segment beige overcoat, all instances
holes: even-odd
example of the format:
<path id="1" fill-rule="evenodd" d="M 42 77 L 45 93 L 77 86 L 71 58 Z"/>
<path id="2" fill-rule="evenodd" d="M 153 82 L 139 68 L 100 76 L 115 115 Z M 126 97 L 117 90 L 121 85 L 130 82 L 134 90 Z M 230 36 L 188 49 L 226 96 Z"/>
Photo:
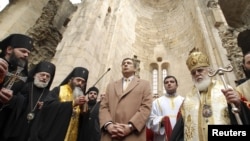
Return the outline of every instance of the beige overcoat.
<path id="1" fill-rule="evenodd" d="M 103 128 L 104 124 L 109 121 L 127 124 L 130 121 L 135 127 L 137 129 L 121 141 L 146 141 L 146 130 L 145 125 L 151 111 L 152 101 L 152 96 L 150 83 L 148 81 L 144 80 L 134 77 L 130 83 L 125 91 L 123 93 L 122 86 L 122 79 L 111 83 L 107 86 L 105 99 L 103 99 L 101 103 L 99 112 L 100 126 L 102 130 L 101 141 L 112 141 L 110 136 Z"/>

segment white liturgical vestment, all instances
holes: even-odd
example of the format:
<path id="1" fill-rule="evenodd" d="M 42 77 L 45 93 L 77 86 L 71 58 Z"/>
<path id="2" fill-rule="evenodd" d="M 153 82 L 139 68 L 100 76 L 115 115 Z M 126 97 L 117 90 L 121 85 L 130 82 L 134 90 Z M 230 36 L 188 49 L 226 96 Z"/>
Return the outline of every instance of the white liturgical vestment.
<path id="1" fill-rule="evenodd" d="M 166 116 L 168 116 L 169 117 L 172 128 L 173 130 L 173 128 L 176 123 L 177 115 L 179 111 L 179 109 L 184 99 L 183 97 L 178 95 L 176 96 L 167 96 L 165 95 L 158 98 L 153 101 L 151 113 L 149 118 L 147 122 L 147 128 L 151 129 L 154 133 L 154 140 L 152 141 L 166 141 L 165 127 L 163 126 L 161 126 L 161 120 Z"/>

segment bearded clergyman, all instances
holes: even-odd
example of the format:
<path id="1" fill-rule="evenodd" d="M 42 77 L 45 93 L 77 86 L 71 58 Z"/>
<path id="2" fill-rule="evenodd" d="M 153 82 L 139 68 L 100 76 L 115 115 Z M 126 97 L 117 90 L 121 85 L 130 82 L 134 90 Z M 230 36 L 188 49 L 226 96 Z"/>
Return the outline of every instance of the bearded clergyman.
<path id="1" fill-rule="evenodd" d="M 239 114 L 243 124 L 249 124 L 249 111 L 245 104 L 241 101 L 238 93 L 231 87 L 225 88 L 223 83 L 218 80 L 213 79 L 212 77 L 208 76 L 209 72 L 210 63 L 208 57 L 204 53 L 197 51 L 193 51 L 189 56 L 186 62 L 187 66 L 190 71 L 192 79 L 194 83 L 194 87 L 186 96 L 181 108 L 181 112 L 182 118 L 177 122 L 175 127 L 172 133 L 171 141 L 180 141 L 184 140 L 191 141 L 208 141 L 208 125 L 224 125 L 239 124 L 237 119 L 232 112 L 231 104 L 234 104 L 236 108 L 235 112 Z"/>

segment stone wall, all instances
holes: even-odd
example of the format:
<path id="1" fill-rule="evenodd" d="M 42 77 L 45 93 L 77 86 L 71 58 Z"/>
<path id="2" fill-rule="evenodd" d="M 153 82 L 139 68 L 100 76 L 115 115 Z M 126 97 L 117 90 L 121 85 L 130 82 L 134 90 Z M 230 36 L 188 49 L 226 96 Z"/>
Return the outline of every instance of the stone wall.
<path id="1" fill-rule="evenodd" d="M 37 1 L 31 0 L 16 0 L 12 2 L 4 9 L 4 10 L 0 12 L 0 30 L 1 32 L 0 37 L 1 39 L 8 35 L 12 33 L 20 33 L 27 34 L 27 32 L 36 22 L 36 21 L 41 14 L 44 6 L 48 1 L 49 0 L 41 0 Z"/>
<path id="2" fill-rule="evenodd" d="M 42 60 L 51 61 L 51 60 L 55 54 L 57 45 L 61 40 L 63 38 L 62 34 L 64 30 L 67 25 L 67 23 L 70 19 L 71 14 L 76 10 L 76 7 L 72 5 L 69 1 L 53 0 L 49 0 L 44 6 L 42 10 L 41 14 L 38 18 L 35 24 L 27 31 L 29 35 L 30 35 L 34 38 L 35 42 L 35 47 L 34 49 L 31 53 L 30 62 L 30 67 Z"/>
<path id="3" fill-rule="evenodd" d="M 220 31 L 220 34 L 224 49 L 225 47 L 227 51 L 228 60 L 229 59 L 234 68 L 234 72 L 236 76 L 236 80 L 238 80 L 245 77 L 245 76 L 242 69 L 242 62 L 243 56 L 241 50 L 237 45 L 237 37 L 239 33 L 240 32 L 250 28 L 250 1 L 246 0 L 230 1 L 224 0 L 220 0 L 218 1 L 225 17 L 229 26 L 229 28 Z"/>
<path id="4" fill-rule="evenodd" d="M 116 0 L 105 1 L 95 0 L 85 0 L 80 4 L 74 6 L 67 0 L 39 0 L 39 2 L 32 0 L 17 0 L 0 13 L 0 24 L 1 38 L 13 32 L 24 33 L 32 36 L 35 40 L 35 48 L 31 55 L 30 62 L 30 67 L 42 60 L 49 60 L 57 65 L 56 74 L 52 87 L 57 86 L 74 67 L 79 66 L 87 67 L 90 72 L 87 88 L 91 86 L 110 68 L 110 72 L 95 85 L 100 89 L 100 92 L 104 92 L 107 84 L 111 81 L 121 78 L 121 62 L 124 57 L 136 57 L 139 66 L 137 74 L 141 78 L 148 80 L 152 83 L 152 69 L 157 68 L 161 74 L 162 68 L 167 68 L 168 74 L 176 76 L 179 82 L 178 92 L 183 96 L 192 86 L 190 73 L 186 66 L 186 59 L 190 51 L 194 48 L 198 48 L 209 56 L 212 68 L 216 69 L 219 67 L 228 65 L 230 62 L 234 67 L 234 73 L 230 73 L 226 74 L 226 80 L 232 85 L 234 85 L 234 80 L 243 77 L 242 72 L 239 65 L 242 57 L 236 43 L 237 34 L 242 30 L 248 27 L 248 17 L 248 5 L 241 12 L 242 19 L 244 27 L 239 24 L 235 24 L 235 16 L 230 17 L 230 11 L 224 10 L 231 8 L 232 1 L 216 0 L 206 0 L 202 1 L 198 0 L 156 0 L 152 1 L 146 0 L 124 0 L 120 1 Z M 164 91 L 162 81 L 162 76 L 159 76 L 158 85 L 158 94 L 161 95 Z M 234 7 L 231 11 L 238 11 Z M 239 2 L 247 2 L 242 0 Z"/>
<path id="5" fill-rule="evenodd" d="M 141 78 L 146 79 L 152 82 L 152 66 L 156 66 L 160 70 L 166 66 L 169 74 L 174 75 L 178 78 L 180 85 L 179 90 L 181 94 L 192 86 L 190 74 L 186 66 L 185 62 L 190 50 L 195 47 L 210 55 L 211 64 L 215 68 L 221 65 L 222 59 L 226 60 L 226 53 L 222 58 L 218 52 L 224 50 L 219 35 L 218 26 L 226 26 L 225 21 L 218 21 L 223 23 L 217 23 L 211 10 L 206 4 L 198 0 L 186 1 L 179 0 L 171 1 L 162 0 L 154 1 L 141 0 L 137 1 L 130 0 L 118 1 L 101 1 L 85 0 L 82 4 L 78 5 L 78 9 L 72 16 L 72 20 L 63 34 L 64 37 L 57 47 L 56 54 L 52 60 L 57 66 L 57 75 L 53 85 L 59 84 L 67 73 L 75 66 L 84 66 L 90 70 L 89 81 L 90 86 L 105 72 L 107 68 L 111 68 L 110 74 L 97 84 L 97 86 L 103 92 L 108 82 L 121 78 L 121 71 L 120 66 L 122 58 L 136 56 L 140 63 L 140 70 L 139 74 Z M 159 90 L 160 96 L 164 90 L 162 86 L 162 77 L 159 77 Z M 217 16 L 222 16 L 221 13 Z"/>
<path id="6" fill-rule="evenodd" d="M 70 18 L 70 16 L 77 8 L 71 4 L 68 0 L 38 0 L 40 1 L 32 0 L 16 0 L 10 3 L 9 6 L 4 9 L 0 14 L 0 29 L 1 33 L 0 38 L 3 38 L 8 35 L 12 33 L 20 33 L 28 35 L 35 39 L 35 47 L 31 54 L 29 59 L 30 63 L 29 68 L 33 67 L 33 65 L 38 63 L 39 61 L 44 60 L 50 61 L 54 55 L 57 45 L 61 41 L 62 37 L 62 33 L 64 30 L 64 24 L 66 20 Z"/>
<path id="7" fill-rule="evenodd" d="M 235 28 L 239 28 L 243 27 L 247 25 L 249 26 L 250 25 L 250 1 L 248 0 L 239 0 L 235 1 L 233 0 L 230 1 L 226 0 L 218 0 L 219 3 L 227 21 L 229 25 L 230 26 Z"/>

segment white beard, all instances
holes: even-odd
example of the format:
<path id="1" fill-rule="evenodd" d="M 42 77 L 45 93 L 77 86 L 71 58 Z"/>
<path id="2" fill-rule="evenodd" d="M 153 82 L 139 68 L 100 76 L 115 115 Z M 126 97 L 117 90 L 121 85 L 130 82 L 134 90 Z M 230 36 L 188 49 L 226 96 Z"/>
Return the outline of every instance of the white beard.
<path id="1" fill-rule="evenodd" d="M 207 90 L 207 89 L 209 86 L 211 82 L 211 78 L 210 77 L 206 75 L 202 81 L 198 82 L 193 79 L 194 83 L 196 87 L 199 91 L 203 91 Z"/>
<path id="2" fill-rule="evenodd" d="M 39 88 L 44 88 L 48 86 L 49 81 L 45 83 L 46 82 L 40 82 L 38 78 L 35 77 L 34 80 L 34 85 Z"/>
<path id="3" fill-rule="evenodd" d="M 81 88 L 79 87 L 75 87 L 73 91 L 73 95 L 75 99 L 76 98 L 83 95 L 83 92 Z"/>

